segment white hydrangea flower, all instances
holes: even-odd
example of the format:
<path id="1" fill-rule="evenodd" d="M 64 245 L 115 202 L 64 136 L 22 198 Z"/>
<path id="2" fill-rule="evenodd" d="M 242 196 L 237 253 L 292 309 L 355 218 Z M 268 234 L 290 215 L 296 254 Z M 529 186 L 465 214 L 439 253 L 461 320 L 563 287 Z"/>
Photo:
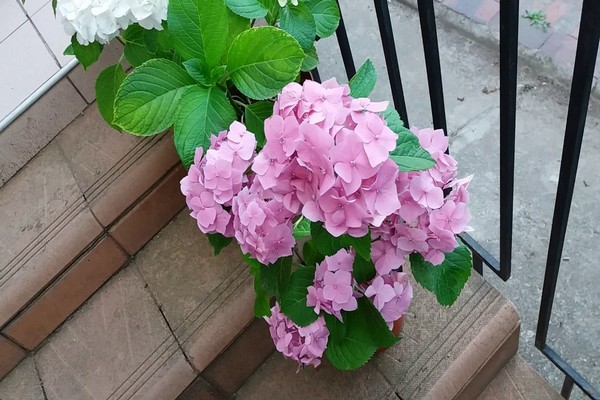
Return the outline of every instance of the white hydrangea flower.
<path id="1" fill-rule="evenodd" d="M 56 14 L 61 21 L 66 34 L 72 35 L 76 33 L 78 42 L 85 45 L 95 41 L 105 44 L 117 36 L 121 30 L 134 23 L 139 23 L 144 29 L 162 29 L 161 21 L 166 20 L 168 0 L 57 0 Z"/>
<path id="2" fill-rule="evenodd" d="M 287 4 L 288 0 L 278 0 L 279 5 L 282 7 L 283 7 Z M 289 0 L 294 6 L 298 6 L 298 0 Z"/>

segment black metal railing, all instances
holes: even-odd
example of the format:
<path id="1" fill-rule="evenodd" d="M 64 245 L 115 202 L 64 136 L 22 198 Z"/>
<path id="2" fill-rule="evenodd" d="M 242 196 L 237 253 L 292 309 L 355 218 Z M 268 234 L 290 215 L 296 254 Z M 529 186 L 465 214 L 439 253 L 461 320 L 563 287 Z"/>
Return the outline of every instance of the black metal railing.
<path id="1" fill-rule="evenodd" d="M 535 343 L 536 347 L 565 374 L 562 392 L 563 397 L 568 398 L 575 384 L 590 398 L 600 400 L 600 393 L 559 354 L 547 345 L 547 336 L 574 187 L 591 89 L 600 36 L 600 0 L 584 0 L 571 91 L 555 207 Z M 519 11 L 519 0 L 500 0 L 500 29 L 499 52 L 500 93 L 499 124 L 500 136 L 499 151 L 500 155 L 499 260 L 467 233 L 460 236 L 473 253 L 474 269 L 482 275 L 484 263 L 504 281 L 511 277 L 514 190 L 518 39 Z M 417 0 L 424 51 L 433 125 L 447 132 L 440 61 L 433 0 Z M 392 24 L 387 0 L 373 0 L 394 104 L 405 125 L 409 125 Z M 348 78 L 352 77 L 356 70 L 343 18 L 336 33 L 342 59 Z M 313 73 L 318 78 L 318 70 Z"/>

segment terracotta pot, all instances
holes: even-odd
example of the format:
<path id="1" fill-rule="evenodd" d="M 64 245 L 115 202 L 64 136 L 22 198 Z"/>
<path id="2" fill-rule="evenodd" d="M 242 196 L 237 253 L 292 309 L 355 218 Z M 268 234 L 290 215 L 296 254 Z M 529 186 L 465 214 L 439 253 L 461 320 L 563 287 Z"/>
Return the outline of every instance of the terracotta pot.
<path id="1" fill-rule="evenodd" d="M 402 316 L 401 318 L 400 318 L 394 322 L 392 329 L 392 333 L 398 338 L 403 328 L 404 321 Z M 382 347 L 377 350 L 377 354 L 385 351 L 388 347 Z"/>

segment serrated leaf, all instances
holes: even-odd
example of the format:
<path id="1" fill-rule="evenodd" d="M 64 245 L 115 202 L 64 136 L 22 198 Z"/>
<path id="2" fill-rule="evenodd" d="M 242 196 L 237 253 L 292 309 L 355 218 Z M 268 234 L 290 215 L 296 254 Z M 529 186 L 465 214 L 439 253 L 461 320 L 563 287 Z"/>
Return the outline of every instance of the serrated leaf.
<path id="1" fill-rule="evenodd" d="M 75 55 L 74 51 L 73 46 L 72 44 L 69 44 L 65 49 L 63 52 L 63 55 Z"/>
<path id="2" fill-rule="evenodd" d="M 126 76 L 125 72 L 120 63 L 106 68 L 98 75 L 95 86 L 97 106 L 101 115 L 107 123 L 114 127 L 113 121 L 114 117 L 114 103 L 117 91 L 122 83 Z"/>
<path id="3" fill-rule="evenodd" d="M 396 148 L 390 153 L 390 157 L 398 166 L 400 170 L 406 172 L 424 170 L 431 168 L 436 164 L 428 151 L 422 148 L 416 135 L 412 133 L 409 129 L 405 128 L 397 111 L 392 108 L 389 108 L 384 111 L 383 116 L 388 127 L 397 134 L 397 139 Z"/>
<path id="4" fill-rule="evenodd" d="M 355 257 L 353 265 L 353 276 L 357 283 L 364 283 L 369 281 L 374 278 L 376 274 L 376 270 L 374 264 L 371 260 L 367 260 L 362 257 Z"/>
<path id="5" fill-rule="evenodd" d="M 311 234 L 316 248 L 322 255 L 331 256 L 341 249 L 349 246 L 353 247 L 358 255 L 366 260 L 370 260 L 371 244 L 370 234 L 368 233 L 362 237 L 356 238 L 346 234 L 336 237 L 332 236 L 325 228 L 321 222 L 313 222 L 311 225 Z"/>
<path id="6" fill-rule="evenodd" d="M 312 285 L 314 281 L 315 266 L 310 267 L 302 267 L 292 273 L 289 283 L 285 292 L 281 295 L 280 303 L 282 312 L 295 323 L 301 326 L 306 326 L 316 321 L 319 315 L 311 308 L 306 305 L 307 292 L 307 287 Z"/>
<path id="7" fill-rule="evenodd" d="M 227 9 L 223 0 L 170 0 L 168 6 L 168 19 L 170 35 L 175 51 L 185 59 L 198 58 L 210 68 L 218 65 L 226 50 L 228 31 Z"/>
<path id="8" fill-rule="evenodd" d="M 292 36 L 278 28 L 270 27 L 257 27 L 245 31 L 236 37 L 229 50 L 227 66 L 232 80 L 240 92 L 253 99 L 263 100 L 277 95 L 286 84 L 293 81 L 300 71 L 300 67 L 305 55 L 297 41 Z"/>
<path id="9" fill-rule="evenodd" d="M 305 54 L 306 54 L 301 66 L 301 71 L 305 72 L 310 71 L 311 71 L 318 66 L 319 60 L 316 48 L 312 46 L 307 49 L 305 49 Z"/>
<path id="10" fill-rule="evenodd" d="M 311 230 L 310 226 L 311 222 L 307 219 L 303 217 L 301 217 L 294 225 L 293 235 L 295 239 L 297 239 L 310 236 L 311 234 Z"/>
<path id="11" fill-rule="evenodd" d="M 224 92 L 214 86 L 207 88 L 195 85 L 186 89 L 180 99 L 175 120 L 174 132 L 175 146 L 184 166 L 189 167 L 193 161 L 196 149 L 200 146 L 206 151 L 210 145 L 210 135 L 216 135 L 221 131 L 226 130 L 237 117 L 236 113 Z"/>
<path id="12" fill-rule="evenodd" d="M 223 236 L 222 234 L 216 233 L 214 234 L 207 234 L 207 237 L 209 242 L 213 248 L 214 254 L 216 257 L 220 253 L 222 249 L 226 247 L 232 242 L 233 238 Z"/>
<path id="13" fill-rule="evenodd" d="M 279 258 L 275 263 L 267 265 L 262 264 L 258 260 L 250 258 L 248 254 L 244 254 L 244 258 L 250 267 L 253 275 L 260 277 L 260 283 L 262 288 L 270 296 L 274 296 L 279 299 L 282 294 L 286 291 L 290 280 L 292 260 L 292 256 Z"/>
<path id="14" fill-rule="evenodd" d="M 80 44 L 77 40 L 76 35 L 73 35 L 71 39 L 71 48 L 78 61 L 83 65 L 84 69 L 86 69 L 97 61 L 103 49 L 103 45 L 95 41 L 86 45 Z"/>
<path id="15" fill-rule="evenodd" d="M 337 4 L 335 0 L 310 0 L 305 2 L 305 3 L 309 8 L 315 20 L 317 35 L 323 38 L 330 36 L 335 32 L 339 24 L 340 18 L 340 12 Z"/>
<path id="16" fill-rule="evenodd" d="M 154 54 L 158 54 L 166 56 L 171 50 L 171 43 L 168 28 L 163 21 L 163 29 L 159 31 L 155 29 L 144 29 L 143 42 L 144 46 L 150 53 Z"/>
<path id="17" fill-rule="evenodd" d="M 141 65 L 151 59 L 155 58 L 155 54 L 151 53 L 145 46 L 144 42 L 144 38 L 146 30 L 137 24 L 131 24 L 123 33 L 123 37 L 125 41 L 124 55 L 128 63 L 136 67 Z"/>
<path id="18" fill-rule="evenodd" d="M 251 20 L 238 15 L 233 12 L 229 9 L 227 9 L 228 33 L 226 44 L 226 49 L 228 49 L 235 38 L 242 32 L 251 28 Z"/>
<path id="19" fill-rule="evenodd" d="M 317 250 L 312 239 L 303 244 L 303 260 L 306 266 L 314 266 L 324 260 L 324 256 Z"/>
<path id="20" fill-rule="evenodd" d="M 368 362 L 378 348 L 391 346 L 399 340 L 389 329 L 381 315 L 367 298 L 362 297 L 357 300 L 358 306 L 357 310 L 349 312 L 342 311 L 343 323 L 331 315 L 325 314 L 326 325 L 330 333 L 327 345 L 326 354 L 332 365 L 341 370 L 351 370 L 359 368 Z"/>
<path id="21" fill-rule="evenodd" d="M 310 48 L 315 43 L 316 29 L 315 20 L 311 12 L 311 11 L 305 3 L 300 2 L 297 6 L 290 4 L 288 4 L 281 9 L 280 18 L 280 27 L 294 37 L 302 47 L 303 49 Z"/>
<path id="22" fill-rule="evenodd" d="M 438 301 L 441 305 L 450 306 L 455 302 L 467 281 L 471 273 L 472 263 L 472 256 L 470 251 L 464 244 L 460 243 L 458 247 L 451 253 L 446 253 L 444 262 L 440 265 L 434 266 L 430 263 L 424 260 L 420 254 L 415 253 L 410 255 L 411 267 L 412 274 L 417 282 L 426 289 L 435 294 Z"/>
<path id="23" fill-rule="evenodd" d="M 253 103 L 247 106 L 245 110 L 245 123 L 247 130 L 253 133 L 257 140 L 258 147 L 261 148 L 265 145 L 266 141 L 264 130 L 264 121 L 273 114 L 273 103 L 269 101 L 261 101 L 259 102 Z"/>
<path id="24" fill-rule="evenodd" d="M 223 74 L 225 71 L 225 66 L 219 66 L 215 67 L 211 70 L 208 70 L 206 66 L 202 62 L 200 59 L 194 58 L 183 62 L 183 66 L 191 77 L 199 83 L 204 86 L 208 87 L 214 85 L 217 81 Z"/>
<path id="25" fill-rule="evenodd" d="M 350 95 L 355 98 L 364 98 L 369 96 L 374 88 L 377 80 L 377 73 L 374 66 L 368 58 L 363 65 L 359 69 L 353 78 L 350 80 L 349 85 L 351 91 Z"/>
<path id="26" fill-rule="evenodd" d="M 268 8 L 264 6 L 257 0 L 225 0 L 226 5 L 231 11 L 240 16 L 246 18 L 250 19 L 254 19 L 261 18 L 267 16 Z"/>
<path id="27" fill-rule="evenodd" d="M 191 86 L 195 84 L 194 80 L 178 65 L 171 61 L 163 59 L 153 59 L 136 68 L 126 77 L 118 91 L 115 100 L 115 112 L 114 123 L 123 129 L 134 134 L 146 136 L 160 133 L 175 123 L 176 110 L 182 94 Z"/>

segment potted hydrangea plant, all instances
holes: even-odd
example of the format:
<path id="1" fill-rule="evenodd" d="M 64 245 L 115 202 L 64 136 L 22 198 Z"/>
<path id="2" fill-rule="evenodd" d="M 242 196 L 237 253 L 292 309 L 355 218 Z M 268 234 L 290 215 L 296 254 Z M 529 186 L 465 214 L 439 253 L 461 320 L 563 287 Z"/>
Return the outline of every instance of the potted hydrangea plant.
<path id="1" fill-rule="evenodd" d="M 224 247 L 235 241 L 244 255 L 254 279 L 256 316 L 265 318 L 277 350 L 302 365 L 318 366 L 325 355 L 337 369 L 355 369 L 365 364 L 379 349 L 396 344 L 403 315 L 407 312 L 413 296 L 412 278 L 435 294 L 441 305 L 453 304 L 471 273 L 471 254 L 456 236 L 468 228 L 468 179 L 457 179 L 456 161 L 446 153 L 449 141 L 441 130 L 405 128 L 397 112 L 386 103 L 369 100 L 377 76 L 371 61 L 366 61 L 349 84 L 340 84 L 333 78 L 322 83 L 299 79 L 301 71 L 311 71 L 318 61 L 314 45 L 315 39 L 333 34 L 340 20 L 336 0 L 281 1 L 265 0 L 111 0 L 92 2 L 57 0 L 57 14 L 73 37 L 70 49 L 86 67 L 97 59 L 104 44 L 117 37 L 124 43 L 124 56 L 134 69 L 127 75 L 119 63 L 104 70 L 97 80 L 98 107 L 107 122 L 118 129 L 142 136 L 156 135 L 173 126 L 175 146 L 189 174 L 180 182 L 191 214 L 218 254 Z M 269 26 L 254 27 L 260 18 Z"/>

